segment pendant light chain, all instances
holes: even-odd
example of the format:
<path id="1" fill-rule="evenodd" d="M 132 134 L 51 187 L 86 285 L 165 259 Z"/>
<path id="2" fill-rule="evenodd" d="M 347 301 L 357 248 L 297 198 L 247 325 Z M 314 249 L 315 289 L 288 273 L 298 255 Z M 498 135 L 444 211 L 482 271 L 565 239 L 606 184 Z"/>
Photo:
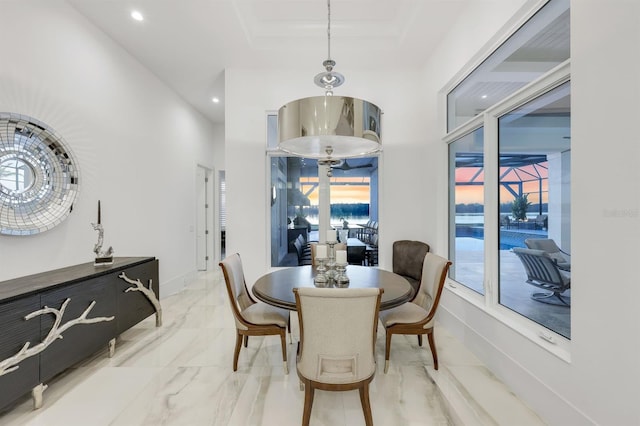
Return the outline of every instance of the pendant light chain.
<path id="1" fill-rule="evenodd" d="M 278 110 L 278 148 L 283 152 L 299 157 L 317 159 L 319 165 L 328 166 L 328 174 L 342 159 L 367 156 L 381 151 L 380 128 L 381 109 L 374 104 L 358 98 L 343 96 L 333 96 L 333 89 L 340 86 L 345 82 L 345 78 L 341 73 L 334 71 L 335 62 L 331 57 L 331 1 L 327 0 L 327 42 L 328 58 L 322 62 L 324 71 L 317 74 L 313 80 L 315 85 L 324 89 L 324 95 L 300 99 L 287 103 Z M 319 31 L 320 24 L 313 31 Z M 316 40 L 316 49 L 320 40 Z"/>
<path id="2" fill-rule="evenodd" d="M 335 61 L 331 59 L 331 11 L 330 0 L 327 0 L 327 45 L 328 55 L 327 59 L 323 61 L 323 65 L 326 71 L 315 76 L 314 81 L 316 85 L 325 89 L 325 96 L 333 96 L 333 88 L 340 86 L 345 80 L 343 75 L 334 71 Z"/>
<path id="3" fill-rule="evenodd" d="M 330 42 L 331 36 L 331 11 L 330 0 L 327 0 L 328 12 L 328 23 L 327 32 L 328 38 L 327 36 L 328 42 L 328 58 L 330 61 L 331 57 L 331 46 Z"/>

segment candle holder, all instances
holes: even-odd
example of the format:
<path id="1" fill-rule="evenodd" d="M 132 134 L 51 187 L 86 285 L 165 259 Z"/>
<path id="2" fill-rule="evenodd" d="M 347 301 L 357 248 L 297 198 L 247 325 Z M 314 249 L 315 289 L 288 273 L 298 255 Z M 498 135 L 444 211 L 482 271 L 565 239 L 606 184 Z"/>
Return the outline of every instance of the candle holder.
<path id="1" fill-rule="evenodd" d="M 94 261 L 94 266 L 108 266 L 113 264 L 113 249 L 111 246 L 105 251 L 102 250 L 103 241 L 104 237 L 104 229 L 101 223 L 101 208 L 100 201 L 98 201 L 98 210 L 97 223 L 91 223 L 94 230 L 98 231 L 98 240 L 94 247 L 95 258 Z"/>
<path id="2" fill-rule="evenodd" d="M 335 245 L 339 242 L 335 241 L 326 241 L 326 245 L 329 246 L 328 255 L 329 256 L 327 266 L 327 270 L 326 275 L 330 281 L 334 281 L 337 274 L 335 270 L 336 263 L 335 262 Z"/>
<path id="3" fill-rule="evenodd" d="M 329 287 L 329 279 L 326 274 L 327 268 L 323 265 L 326 259 L 322 258 L 316 258 L 318 265 L 316 269 L 317 271 L 316 275 L 314 279 L 314 285 L 317 287 Z"/>
<path id="4" fill-rule="evenodd" d="M 339 263 L 341 264 L 336 264 L 336 266 L 335 287 L 344 288 L 349 286 L 350 281 L 347 275 L 346 274 L 346 270 L 347 264 L 345 264 Z"/>

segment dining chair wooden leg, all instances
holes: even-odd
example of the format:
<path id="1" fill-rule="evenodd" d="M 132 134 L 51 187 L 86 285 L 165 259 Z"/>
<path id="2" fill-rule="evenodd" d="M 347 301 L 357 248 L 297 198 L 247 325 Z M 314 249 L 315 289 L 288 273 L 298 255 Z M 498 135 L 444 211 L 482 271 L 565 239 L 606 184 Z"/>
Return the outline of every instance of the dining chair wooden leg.
<path id="1" fill-rule="evenodd" d="M 233 371 L 237 371 L 237 367 L 239 355 L 242 343 L 243 337 L 237 329 L 236 343 L 234 352 L 233 367 Z"/>
<path id="2" fill-rule="evenodd" d="M 386 329 L 386 335 L 385 356 L 385 364 L 384 371 L 385 375 L 388 371 L 389 365 L 390 352 L 391 342 L 392 332 L 388 329 Z"/>
<path id="3" fill-rule="evenodd" d="M 365 419 L 366 426 L 372 426 L 373 422 L 370 402 L 369 395 L 369 382 L 365 382 L 359 389 L 361 403 Z"/>
<path id="4" fill-rule="evenodd" d="M 286 334 L 286 329 L 283 329 L 280 334 L 281 340 L 282 352 L 283 362 L 284 374 L 287 375 L 289 374 L 288 367 L 287 355 Z"/>
<path id="5" fill-rule="evenodd" d="M 434 369 L 438 371 L 438 360 L 436 348 L 434 338 L 433 332 L 433 328 L 432 328 L 428 330 L 427 335 L 429 343 L 430 349 L 431 350 L 434 364 Z"/>
<path id="6" fill-rule="evenodd" d="M 303 413 L 302 426 L 308 426 L 309 424 L 311 411 L 313 403 L 314 395 L 314 388 L 308 381 L 305 385 L 305 397 Z"/>

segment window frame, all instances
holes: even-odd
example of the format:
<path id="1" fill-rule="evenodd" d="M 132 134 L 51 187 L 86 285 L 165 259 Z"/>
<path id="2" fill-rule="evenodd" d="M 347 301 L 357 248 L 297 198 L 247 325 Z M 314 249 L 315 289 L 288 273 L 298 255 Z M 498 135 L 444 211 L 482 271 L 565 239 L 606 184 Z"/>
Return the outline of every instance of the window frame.
<path id="1" fill-rule="evenodd" d="M 485 184 L 484 189 L 485 217 L 485 244 L 484 285 L 484 296 L 448 277 L 444 288 L 482 310 L 505 326 L 510 328 L 566 362 L 571 361 L 571 340 L 564 337 L 500 304 L 498 300 L 499 292 L 499 280 L 498 219 L 499 215 L 498 202 L 499 179 L 498 148 L 498 119 L 508 113 L 555 88 L 571 80 L 570 65 L 571 60 L 568 59 L 545 74 L 465 123 L 445 135 L 442 139 L 447 146 L 461 137 L 479 128 L 484 127 Z M 451 232 L 456 232 L 450 228 L 450 213 L 447 206 L 447 235 L 445 241 L 447 254 L 450 249 Z M 448 187 L 443 201 L 449 207 L 450 190 Z M 442 94 L 442 104 L 446 109 L 446 88 Z M 449 150 L 445 149 L 446 160 L 449 164 Z M 445 171 L 448 183 L 450 170 L 448 166 Z M 456 86 L 450 85 L 448 89 Z"/>

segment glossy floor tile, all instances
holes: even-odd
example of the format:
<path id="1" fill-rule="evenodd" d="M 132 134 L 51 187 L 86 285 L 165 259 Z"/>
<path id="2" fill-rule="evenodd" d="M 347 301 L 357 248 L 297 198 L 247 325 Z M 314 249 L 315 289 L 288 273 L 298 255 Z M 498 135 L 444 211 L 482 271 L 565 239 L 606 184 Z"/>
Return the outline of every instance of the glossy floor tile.
<path id="1" fill-rule="evenodd" d="M 301 424 L 304 394 L 300 389 L 295 367 L 297 323 L 292 316 L 293 341 L 288 352 L 290 374 L 284 376 L 279 340 L 276 336 L 250 337 L 248 347 L 241 350 L 238 372 L 232 372 L 232 364 L 235 330 L 220 270 L 204 273 L 182 293 L 162 299 L 163 327 L 155 328 L 155 318 L 149 318 L 118 337 L 115 357 L 108 358 L 106 348 L 53 380 L 44 394 L 43 408 L 33 411 L 30 397 L 24 398 L 10 410 L 0 415 L 0 425 L 87 425 L 270 425 L 285 426 Z M 440 394 L 425 369 L 433 363 L 428 345 L 419 348 L 416 336 L 394 336 L 389 373 L 384 375 L 384 332 L 381 328 L 376 343 L 378 369 L 370 389 L 374 424 L 379 425 L 447 425 L 451 423 Z M 310 425 L 364 425 L 358 392 L 330 392 L 316 391 Z M 477 361 L 457 351 L 455 340 L 435 330 L 441 363 L 449 359 L 467 365 L 474 365 Z"/>

